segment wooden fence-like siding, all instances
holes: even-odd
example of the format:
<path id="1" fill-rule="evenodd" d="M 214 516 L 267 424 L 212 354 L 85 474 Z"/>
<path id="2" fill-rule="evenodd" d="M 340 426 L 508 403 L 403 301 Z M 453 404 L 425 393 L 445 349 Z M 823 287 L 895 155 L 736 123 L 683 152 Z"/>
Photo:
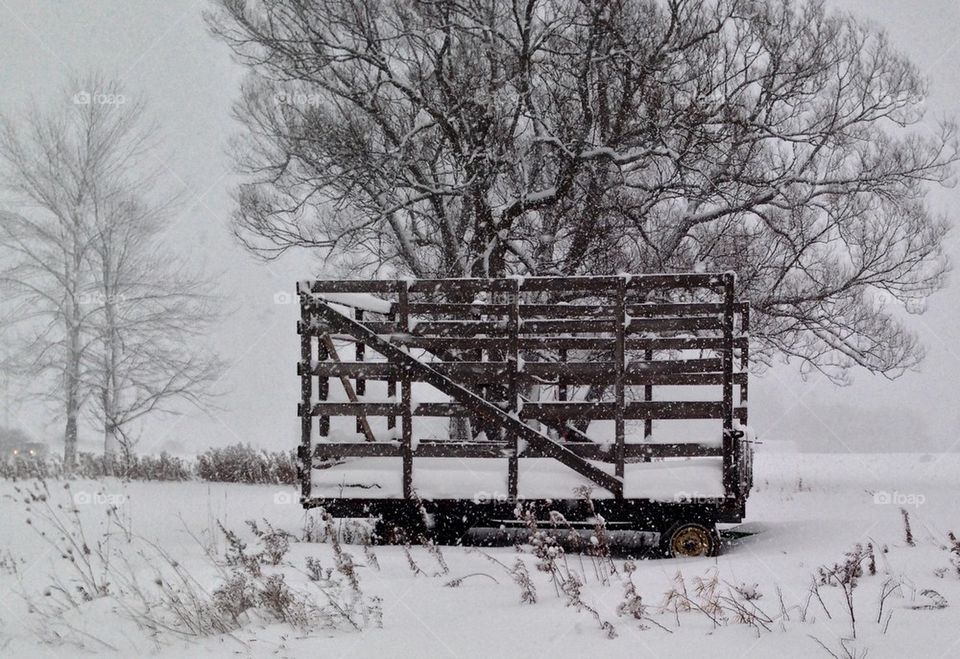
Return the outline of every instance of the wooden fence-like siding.
<path id="1" fill-rule="evenodd" d="M 392 455 L 402 458 L 404 497 L 414 496 L 415 457 L 509 458 L 507 480 L 510 496 L 517 496 L 518 460 L 528 457 L 553 457 L 621 497 L 625 463 L 636 460 L 698 456 L 722 456 L 725 491 L 734 497 L 743 482 L 741 447 L 733 422 L 747 422 L 749 306 L 735 299 L 734 275 L 701 273 L 596 277 L 551 277 L 374 281 L 319 280 L 299 283 L 301 356 L 297 371 L 301 379 L 301 463 L 304 499 L 310 497 L 310 471 L 318 459 Z M 644 437 L 650 438 L 653 420 L 719 419 L 720 443 L 626 443 L 626 423 L 644 419 Z M 414 417 L 470 417 L 475 436 L 463 441 L 413 437 Z M 682 386 L 720 390 L 713 400 L 654 400 L 658 388 Z M 365 441 L 333 441 L 329 436 L 331 416 L 353 417 Z M 586 425 L 595 420 L 613 421 L 613 441 L 599 445 L 585 436 Z M 450 396 L 449 402 L 413 401 L 413 383 L 424 381 Z M 389 429 L 400 419 L 400 442 L 377 438 L 367 419 L 386 416 Z M 385 382 L 389 400 L 360 400 L 374 381 Z M 329 378 L 340 380 L 349 400 L 329 401 Z M 353 342 L 352 361 L 340 359 L 335 343 Z M 612 462 L 614 476 L 588 461 Z M 526 439 L 526 450 L 518 451 L 518 439 Z"/>

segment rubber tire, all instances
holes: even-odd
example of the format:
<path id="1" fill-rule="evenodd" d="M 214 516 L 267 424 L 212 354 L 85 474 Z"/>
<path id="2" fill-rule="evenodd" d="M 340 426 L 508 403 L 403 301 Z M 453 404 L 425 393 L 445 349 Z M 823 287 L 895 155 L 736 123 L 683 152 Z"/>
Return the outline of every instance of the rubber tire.
<path id="1" fill-rule="evenodd" d="M 473 525 L 469 519 L 464 519 L 463 514 L 449 513 L 438 513 L 435 517 L 435 524 L 432 530 L 432 535 L 436 543 L 442 545 L 454 546 L 462 544 L 462 539 Z"/>
<path id="2" fill-rule="evenodd" d="M 712 557 L 719 555 L 721 540 L 715 525 L 694 521 L 679 521 L 669 526 L 665 531 L 661 532 L 659 545 L 661 554 L 668 558 Z M 676 553 L 673 546 L 674 538 L 683 531 L 694 528 L 702 532 L 709 543 L 707 550 L 701 554 L 688 555 Z"/>
<path id="3" fill-rule="evenodd" d="M 420 544 L 427 535 L 427 529 L 422 518 L 419 514 L 409 513 L 398 516 L 382 517 L 375 523 L 374 534 L 376 543 L 383 545 L 412 544 Z"/>

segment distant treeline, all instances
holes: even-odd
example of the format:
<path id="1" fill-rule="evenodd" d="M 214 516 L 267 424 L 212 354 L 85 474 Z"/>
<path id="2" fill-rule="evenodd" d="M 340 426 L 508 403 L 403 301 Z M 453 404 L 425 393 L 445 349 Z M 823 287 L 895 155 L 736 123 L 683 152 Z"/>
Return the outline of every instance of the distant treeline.
<path id="1" fill-rule="evenodd" d="M 186 459 L 168 454 L 133 456 L 107 463 L 103 455 L 83 452 L 78 453 L 76 466 L 65 470 L 61 456 L 42 456 L 20 455 L 0 460 L 0 477 L 13 480 L 37 478 L 50 479 L 99 479 L 111 476 L 129 480 L 180 481 L 195 480 L 260 484 L 292 484 L 298 481 L 295 451 L 272 452 L 255 449 L 248 445 L 239 444 L 222 448 L 212 448 L 192 459 Z"/>

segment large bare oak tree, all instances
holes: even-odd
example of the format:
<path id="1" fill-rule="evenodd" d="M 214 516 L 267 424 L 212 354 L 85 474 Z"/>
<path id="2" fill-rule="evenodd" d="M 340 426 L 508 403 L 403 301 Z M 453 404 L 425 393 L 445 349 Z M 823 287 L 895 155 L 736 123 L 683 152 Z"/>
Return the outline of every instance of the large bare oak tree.
<path id="1" fill-rule="evenodd" d="M 893 377 L 918 363 L 923 350 L 892 309 L 895 300 L 913 311 L 941 286 L 948 266 L 941 247 L 949 223 L 929 210 L 929 185 L 948 183 L 957 152 L 955 127 L 925 116 L 926 80 L 877 28 L 849 15 L 827 12 L 821 2 L 772 0 L 216 0 L 207 21 L 249 71 L 234 112 L 246 128 L 237 141 L 237 164 L 248 179 L 236 190 L 235 232 L 249 248 L 270 259 L 294 247 L 316 248 L 345 268 L 427 276 L 563 274 L 733 269 L 755 309 L 756 358 L 792 355 L 840 380 L 853 364 Z"/>

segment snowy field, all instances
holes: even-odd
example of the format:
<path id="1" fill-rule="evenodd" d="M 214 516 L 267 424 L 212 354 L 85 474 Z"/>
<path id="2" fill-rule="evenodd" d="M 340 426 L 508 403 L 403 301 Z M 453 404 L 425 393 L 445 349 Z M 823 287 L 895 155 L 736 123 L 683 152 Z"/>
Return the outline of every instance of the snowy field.
<path id="1" fill-rule="evenodd" d="M 26 483 L 0 482 L 3 525 L 0 531 L 0 654 L 6 657 L 101 655 L 143 656 L 503 657 L 818 656 L 949 657 L 960 655 L 960 554 L 949 551 L 948 532 L 960 530 L 960 454 L 827 455 L 761 452 L 757 456 L 756 486 L 748 505 L 748 521 L 738 529 L 752 534 L 728 538 L 723 555 L 716 559 L 638 560 L 631 574 L 623 551 L 608 560 L 568 553 L 560 574 L 585 582 L 578 600 L 589 607 L 578 610 L 568 592 L 559 591 L 550 572 L 540 571 L 530 546 L 477 549 L 443 547 L 438 555 L 417 547 L 383 546 L 343 546 L 353 556 L 363 598 L 375 604 L 363 632 L 342 628 L 301 630 L 254 615 L 241 616 L 242 626 L 229 633 L 189 640 L 145 624 L 143 601 L 158 601 L 151 593 L 171 565 L 190 577 L 198 592 L 212 592 L 222 581 L 227 543 L 218 522 L 258 547 L 243 520 L 254 519 L 303 537 L 307 521 L 292 488 L 198 483 L 71 483 L 48 483 L 48 499 L 27 506 L 20 501 Z M 74 500 L 92 557 L 100 551 L 111 558 L 102 597 L 77 596 L 79 559 L 56 550 L 57 534 L 44 519 L 52 510 L 70 526 L 69 501 Z M 287 585 L 301 593 L 320 592 L 305 568 L 308 556 L 332 567 L 332 544 L 296 541 L 270 571 L 285 573 Z M 854 588 L 818 583 L 818 567 L 840 565 L 857 544 L 874 547 L 875 575 L 866 556 Z M 518 559 L 524 562 L 535 590 L 536 603 L 521 603 L 521 589 L 510 573 Z M 627 578 L 632 579 L 643 606 L 624 607 Z M 58 587 L 70 592 L 77 606 L 60 612 L 57 605 L 65 600 Z M 844 592 L 851 593 L 856 623 L 856 641 L 854 636 Z M 902 509 L 908 512 L 914 547 L 907 542 Z M 157 604 L 150 615 L 161 621 L 170 613 Z M 92 560 L 95 584 L 101 568 Z"/>

